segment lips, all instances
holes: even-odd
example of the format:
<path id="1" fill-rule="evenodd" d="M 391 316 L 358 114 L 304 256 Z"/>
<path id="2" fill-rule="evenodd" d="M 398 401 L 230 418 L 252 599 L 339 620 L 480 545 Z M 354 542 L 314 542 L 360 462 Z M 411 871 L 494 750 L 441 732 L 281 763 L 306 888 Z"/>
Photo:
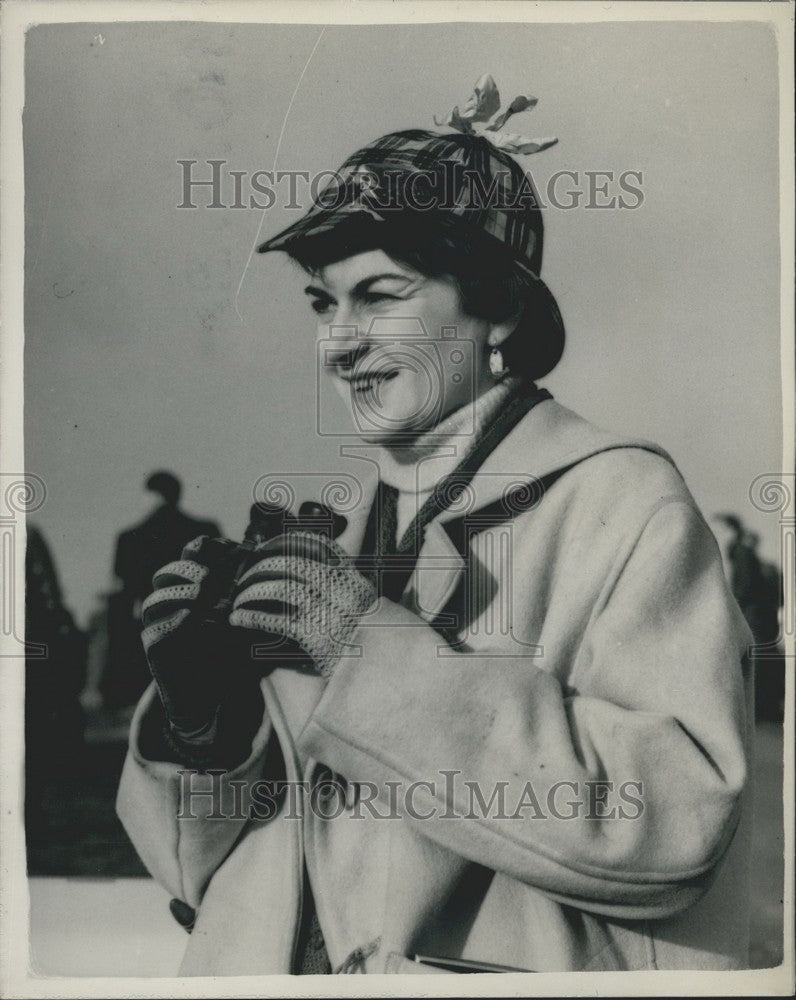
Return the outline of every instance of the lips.
<path id="1" fill-rule="evenodd" d="M 400 369 L 395 368 L 371 371 L 354 375 L 340 372 L 339 377 L 349 385 L 352 391 L 357 394 L 363 394 L 371 392 L 377 392 L 382 386 L 396 378 L 400 373 Z"/>

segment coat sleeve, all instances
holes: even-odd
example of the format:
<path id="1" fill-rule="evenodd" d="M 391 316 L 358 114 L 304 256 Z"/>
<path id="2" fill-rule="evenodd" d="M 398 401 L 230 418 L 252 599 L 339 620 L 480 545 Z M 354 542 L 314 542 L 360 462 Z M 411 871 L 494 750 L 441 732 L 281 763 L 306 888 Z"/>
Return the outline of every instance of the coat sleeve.
<path id="1" fill-rule="evenodd" d="M 266 774 L 272 727 L 266 712 L 252 741 L 250 756 L 234 770 L 201 774 L 176 762 L 154 758 L 146 732 L 159 732 L 163 722 L 162 708 L 153 682 L 142 697 L 132 720 L 129 749 L 123 770 L 117 797 L 117 812 L 133 844 L 150 873 L 174 896 L 197 908 L 210 878 L 235 845 L 248 821 L 251 785 Z"/>
<path id="2" fill-rule="evenodd" d="M 606 599 L 604 595 L 579 643 L 578 690 L 568 689 L 531 659 L 468 654 L 439 656 L 440 636 L 400 605 L 385 605 L 381 628 L 360 628 L 356 636 L 363 655 L 342 660 L 301 737 L 304 749 L 352 781 L 373 783 L 381 796 L 387 783 L 429 782 L 397 802 L 406 822 L 457 854 L 529 884 L 568 905 L 619 918 L 656 918 L 678 912 L 703 894 L 736 829 L 746 774 L 746 711 L 742 660 L 749 637 L 725 584 L 716 543 L 701 517 L 690 504 L 675 500 L 652 512 Z M 475 782 L 487 805 L 493 793 L 504 796 L 485 811 L 466 782 Z M 595 782 L 603 784 L 604 806 L 594 804 Z"/>

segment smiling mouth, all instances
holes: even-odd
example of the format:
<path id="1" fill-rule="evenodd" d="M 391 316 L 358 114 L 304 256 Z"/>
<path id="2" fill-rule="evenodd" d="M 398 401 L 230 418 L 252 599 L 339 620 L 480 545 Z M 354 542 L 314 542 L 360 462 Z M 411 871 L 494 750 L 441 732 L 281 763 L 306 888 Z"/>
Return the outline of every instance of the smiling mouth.
<path id="1" fill-rule="evenodd" d="M 377 392 L 383 385 L 397 377 L 401 373 L 399 368 L 391 368 L 380 371 L 371 371 L 355 375 L 351 373 L 339 372 L 339 377 L 348 384 L 352 392 L 356 394 L 363 394 Z"/>

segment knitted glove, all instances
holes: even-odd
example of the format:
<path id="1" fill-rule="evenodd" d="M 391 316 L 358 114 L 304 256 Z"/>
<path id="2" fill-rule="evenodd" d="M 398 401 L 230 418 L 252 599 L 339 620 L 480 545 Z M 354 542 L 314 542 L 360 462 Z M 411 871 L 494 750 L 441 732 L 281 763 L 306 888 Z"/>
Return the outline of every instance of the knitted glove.
<path id="1" fill-rule="evenodd" d="M 156 572 L 153 579 L 154 591 L 144 601 L 142 611 L 142 640 L 152 675 L 156 682 L 167 719 L 167 726 L 163 735 L 169 747 L 182 760 L 200 765 L 208 762 L 219 739 L 219 710 L 236 685 L 240 689 L 244 664 L 237 663 L 236 634 L 223 622 L 213 622 L 210 612 L 220 595 L 231 586 L 238 549 L 232 542 L 200 536 L 185 546 L 179 560 L 168 564 Z"/>
<path id="2" fill-rule="evenodd" d="M 331 675 L 361 617 L 376 602 L 376 588 L 359 572 L 351 558 L 337 543 L 319 534 L 296 531 L 269 541 L 257 550 L 263 557 L 241 577 L 229 621 L 232 626 L 261 631 L 291 640 L 311 659 L 315 671 L 325 677 Z"/>

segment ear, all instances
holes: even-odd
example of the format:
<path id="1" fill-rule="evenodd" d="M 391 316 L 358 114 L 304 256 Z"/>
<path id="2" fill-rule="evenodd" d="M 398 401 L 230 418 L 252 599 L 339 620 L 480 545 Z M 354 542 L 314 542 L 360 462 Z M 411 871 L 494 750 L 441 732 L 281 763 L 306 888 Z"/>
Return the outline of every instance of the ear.
<path id="1" fill-rule="evenodd" d="M 503 321 L 490 324 L 486 342 L 489 348 L 500 347 L 516 329 L 522 315 L 522 308 L 519 308 L 515 313 Z"/>

